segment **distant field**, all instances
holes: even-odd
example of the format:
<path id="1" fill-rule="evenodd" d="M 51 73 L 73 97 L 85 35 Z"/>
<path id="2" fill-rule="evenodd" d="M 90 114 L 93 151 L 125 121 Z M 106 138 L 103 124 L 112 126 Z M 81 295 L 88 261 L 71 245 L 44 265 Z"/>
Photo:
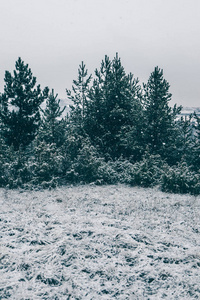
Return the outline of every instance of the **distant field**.
<path id="1" fill-rule="evenodd" d="M 166 194 L 154 189 L 145 189 L 119 185 L 115 186 L 88 186 L 64 187 L 53 190 L 28 191 L 0 189 L 0 299 L 67 299 L 122 299 L 199 299 L 200 295 L 199 275 L 200 271 L 200 197 L 182 195 Z"/>
<path id="2" fill-rule="evenodd" d="M 200 115 L 200 107 L 183 107 L 181 114 L 181 116 L 189 116 L 189 115 L 194 113 L 194 110 L 199 117 Z M 63 114 L 65 117 L 66 113 L 69 113 L 70 112 L 70 108 L 69 105 L 73 103 L 68 99 L 61 99 L 60 104 L 60 105 L 62 109 L 65 105 L 66 107 L 66 109 L 64 113 Z"/>
<path id="3" fill-rule="evenodd" d="M 195 111 L 197 115 L 200 116 L 200 107 L 183 107 L 181 114 L 182 115 L 189 116 L 189 115 L 194 113 Z"/>

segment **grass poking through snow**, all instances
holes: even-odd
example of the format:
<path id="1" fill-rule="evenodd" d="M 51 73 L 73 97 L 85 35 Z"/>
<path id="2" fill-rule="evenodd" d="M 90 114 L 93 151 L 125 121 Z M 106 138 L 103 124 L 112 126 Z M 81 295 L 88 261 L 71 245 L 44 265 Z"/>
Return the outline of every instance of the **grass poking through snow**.
<path id="1" fill-rule="evenodd" d="M 53 190 L 31 191 L 10 190 L 0 189 L 0 299 L 88 299 L 171 299 L 199 299 L 200 295 L 199 279 L 200 275 L 200 197 L 181 195 L 166 194 L 154 189 L 144 189 L 118 185 L 116 186 L 90 186 L 64 187 Z"/>

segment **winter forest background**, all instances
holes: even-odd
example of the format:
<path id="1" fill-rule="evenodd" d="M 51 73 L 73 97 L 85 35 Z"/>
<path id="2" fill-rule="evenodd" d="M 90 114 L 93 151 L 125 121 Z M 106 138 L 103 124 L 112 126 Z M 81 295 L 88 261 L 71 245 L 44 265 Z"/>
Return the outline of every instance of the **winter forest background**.
<path id="1" fill-rule="evenodd" d="M 16 62 L 13 74 L 6 70 L 4 90 L 0 97 L 0 186 L 12 188 L 20 187 L 29 188 L 34 186 L 45 187 L 54 187 L 58 185 L 84 183 L 107 184 L 123 183 L 138 186 L 148 187 L 159 186 L 163 191 L 181 193 L 200 194 L 200 118 L 196 112 L 186 116 L 182 116 L 182 107 L 170 106 L 171 95 L 169 83 L 164 79 L 163 71 L 157 66 L 151 73 L 147 83 L 142 84 L 131 74 L 126 74 L 117 53 L 112 61 L 107 55 L 102 61 L 99 68 L 95 70 L 94 75 L 88 74 L 88 70 L 83 62 L 79 66 L 77 79 L 73 81 L 72 90 L 66 89 L 67 96 L 70 103 L 70 111 L 63 107 L 57 94 L 47 87 L 42 90 L 28 65 L 20 57 Z"/>

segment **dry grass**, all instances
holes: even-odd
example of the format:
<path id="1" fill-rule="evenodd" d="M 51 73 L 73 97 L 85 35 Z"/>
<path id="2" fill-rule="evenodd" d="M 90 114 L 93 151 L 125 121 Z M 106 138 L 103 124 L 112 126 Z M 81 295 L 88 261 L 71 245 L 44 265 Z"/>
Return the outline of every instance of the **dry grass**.
<path id="1" fill-rule="evenodd" d="M 200 295 L 199 279 L 200 271 L 200 197 L 166 194 L 156 190 L 136 188 L 120 185 L 116 186 L 84 186 L 59 188 L 54 190 L 30 191 L 8 191 L 0 188 L 0 202 L 1 208 L 0 219 L 0 299 L 100 299 L 199 299 Z"/>

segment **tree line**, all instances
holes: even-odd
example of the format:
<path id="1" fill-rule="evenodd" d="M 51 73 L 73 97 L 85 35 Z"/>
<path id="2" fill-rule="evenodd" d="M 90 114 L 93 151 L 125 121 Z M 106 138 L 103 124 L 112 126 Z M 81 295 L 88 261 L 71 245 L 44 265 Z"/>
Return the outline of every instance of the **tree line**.
<path id="1" fill-rule="evenodd" d="M 99 68 L 95 70 L 94 75 L 89 74 L 86 65 L 82 62 L 79 67 L 77 79 L 73 81 L 72 90 L 66 89 L 66 96 L 71 100 L 70 111 L 66 116 L 65 107 L 61 109 L 59 96 L 47 87 L 42 90 L 28 65 L 20 57 L 16 62 L 14 72 L 5 71 L 4 90 L 0 95 L 0 186 L 13 188 L 34 186 L 53 187 L 60 184 L 79 183 L 111 184 L 122 183 L 147 187 L 158 186 L 164 191 L 172 192 L 200 194 L 200 118 L 195 113 L 186 118 L 180 116 L 182 107 L 175 105 L 171 108 L 170 103 L 172 97 L 169 84 L 163 75 L 163 70 L 158 67 L 154 69 L 146 83 L 141 85 L 139 81 L 132 73 L 127 74 L 117 53 L 112 61 L 107 55 L 102 61 Z"/>

